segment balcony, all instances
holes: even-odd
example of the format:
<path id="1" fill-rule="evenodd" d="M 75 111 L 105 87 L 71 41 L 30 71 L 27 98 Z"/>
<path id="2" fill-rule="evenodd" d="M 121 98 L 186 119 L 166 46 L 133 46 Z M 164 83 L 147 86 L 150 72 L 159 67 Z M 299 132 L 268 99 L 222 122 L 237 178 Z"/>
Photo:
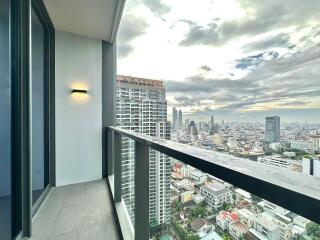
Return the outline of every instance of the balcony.
<path id="1" fill-rule="evenodd" d="M 7 60 L 0 63 L 1 76 L 5 76 L 5 84 L 0 85 L 0 139 L 0 240 L 12 240 L 29 239 L 33 240 L 114 239 L 137 240 L 158 239 L 158 233 L 172 234 L 178 239 L 183 239 L 184 232 L 176 226 L 162 223 L 170 222 L 179 215 L 188 214 L 182 206 L 173 206 L 171 201 L 174 197 L 171 191 L 173 161 L 178 161 L 226 184 L 232 184 L 228 189 L 238 188 L 265 200 L 272 207 L 282 207 L 294 215 L 298 214 L 314 222 L 320 223 L 320 178 L 273 167 L 268 165 L 151 136 L 115 127 L 117 114 L 116 101 L 116 36 L 124 5 L 123 0 L 0 0 L 1 37 L 5 36 L 0 48 L 1 59 Z M 232 213 L 226 212 L 224 203 L 232 201 L 231 191 L 219 197 L 200 187 L 204 183 L 200 177 L 195 180 L 198 196 L 192 196 L 187 191 L 179 197 L 184 204 L 194 197 L 193 221 L 184 221 L 184 226 L 195 232 L 202 228 L 205 221 L 197 219 L 203 209 L 202 203 L 205 198 L 211 214 L 205 214 L 209 221 L 218 217 L 217 209 L 226 217 L 234 221 Z M 164 123 L 158 126 L 150 115 L 149 120 L 139 125 L 139 113 L 151 113 L 142 111 L 133 105 L 135 123 L 122 122 L 127 127 L 151 134 L 158 128 L 170 128 Z M 129 109 L 120 111 L 118 115 L 124 114 L 130 121 L 133 117 Z M 164 116 L 152 110 L 149 102 L 143 106 L 149 106 L 152 114 Z M 166 104 L 161 103 L 162 113 L 166 114 Z M 221 229 L 225 230 L 228 223 L 221 221 Z M 246 224 L 250 228 L 255 219 L 249 219 Z M 215 186 L 217 191 L 223 192 L 225 188 Z M 141 126 L 149 126 L 149 130 L 143 130 Z M 258 226 L 264 227 L 263 218 Z M 243 216 L 251 212 L 242 211 Z M 158 182 L 167 186 L 157 186 Z M 250 234 L 258 234 L 255 229 Z M 157 94 L 148 96 L 157 98 Z M 170 134 L 161 134 L 165 138 Z M 174 212 L 178 207 L 182 211 Z M 127 149 L 122 148 L 127 143 Z"/>
<path id="2" fill-rule="evenodd" d="M 202 149 L 121 129 L 117 127 L 108 127 L 104 133 L 107 138 L 107 159 L 108 178 L 104 180 L 93 181 L 58 187 L 54 188 L 43 203 L 38 213 L 34 219 L 32 240 L 45 239 L 92 239 L 93 235 L 95 239 L 150 239 L 151 235 L 150 228 L 149 205 L 149 183 L 152 184 L 149 179 L 149 149 L 154 149 L 186 164 L 229 183 L 316 222 L 320 221 L 319 217 L 320 205 L 319 207 L 320 194 L 317 190 L 320 186 L 320 179 L 293 172 L 272 167 L 252 161 Z M 134 221 L 130 219 L 125 201 L 122 197 L 122 179 L 122 165 L 121 142 L 123 138 L 131 138 L 135 143 L 135 164 Z"/>

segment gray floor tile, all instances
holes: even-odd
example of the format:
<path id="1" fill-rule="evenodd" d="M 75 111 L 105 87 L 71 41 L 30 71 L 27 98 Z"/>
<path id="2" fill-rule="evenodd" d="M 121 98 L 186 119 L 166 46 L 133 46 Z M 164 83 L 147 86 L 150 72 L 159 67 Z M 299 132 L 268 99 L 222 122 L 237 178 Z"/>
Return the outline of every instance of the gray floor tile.
<path id="1" fill-rule="evenodd" d="M 33 225 L 33 235 L 31 240 L 70 240 L 77 239 L 84 240 L 88 239 L 101 240 L 115 240 L 119 239 L 113 214 L 112 207 L 109 197 L 109 192 L 105 181 L 103 180 L 84 183 L 76 184 L 55 188 L 42 208 L 36 218 Z"/>
<path id="2" fill-rule="evenodd" d="M 59 235 L 58 235 L 54 237 L 49 238 L 48 240 L 77 240 L 79 239 L 79 235 L 77 231 L 73 231 L 68 233 L 67 233 Z"/>

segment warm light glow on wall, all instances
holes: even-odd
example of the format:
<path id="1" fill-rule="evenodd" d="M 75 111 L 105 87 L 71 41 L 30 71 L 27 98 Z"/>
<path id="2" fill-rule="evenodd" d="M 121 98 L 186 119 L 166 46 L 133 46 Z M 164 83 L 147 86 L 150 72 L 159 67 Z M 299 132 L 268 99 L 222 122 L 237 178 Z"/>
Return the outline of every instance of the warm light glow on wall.
<path id="1" fill-rule="evenodd" d="M 85 83 L 81 82 L 76 82 L 72 84 L 71 89 L 71 95 L 72 99 L 78 102 L 85 102 L 89 100 L 90 96 L 88 93 L 88 91 L 89 87 Z"/>

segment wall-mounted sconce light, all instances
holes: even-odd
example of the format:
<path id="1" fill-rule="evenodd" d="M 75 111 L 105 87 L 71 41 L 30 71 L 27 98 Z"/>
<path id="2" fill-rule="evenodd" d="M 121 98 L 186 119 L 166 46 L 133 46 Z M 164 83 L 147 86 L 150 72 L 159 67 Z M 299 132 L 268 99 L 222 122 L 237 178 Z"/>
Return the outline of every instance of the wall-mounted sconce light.
<path id="1" fill-rule="evenodd" d="M 88 90 L 82 89 L 72 89 L 71 92 L 72 93 L 87 94 L 88 92 Z"/>
<path id="2" fill-rule="evenodd" d="M 71 95 L 72 99 L 76 101 L 77 102 L 85 102 L 89 100 L 90 98 L 89 94 L 88 93 L 88 86 L 84 83 L 78 82 L 71 84 Z"/>

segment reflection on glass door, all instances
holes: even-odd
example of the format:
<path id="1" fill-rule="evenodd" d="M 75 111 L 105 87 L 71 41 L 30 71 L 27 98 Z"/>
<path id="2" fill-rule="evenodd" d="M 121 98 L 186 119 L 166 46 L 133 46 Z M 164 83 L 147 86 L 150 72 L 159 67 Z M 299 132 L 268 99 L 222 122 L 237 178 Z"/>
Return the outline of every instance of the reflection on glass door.
<path id="1" fill-rule="evenodd" d="M 48 184 L 48 158 L 46 154 L 46 132 L 49 129 L 46 127 L 45 106 L 45 84 L 47 80 L 45 72 L 45 59 L 46 55 L 45 38 L 45 28 L 34 10 L 32 8 L 32 66 L 31 89 L 31 145 L 32 173 L 32 195 L 33 205 L 38 200 Z"/>
<path id="2" fill-rule="evenodd" d="M 9 37 L 9 0 L 0 0 L 0 239 L 3 240 L 11 239 L 11 204 L 12 200 L 11 187 L 11 115 L 11 83 L 10 72 Z"/>

